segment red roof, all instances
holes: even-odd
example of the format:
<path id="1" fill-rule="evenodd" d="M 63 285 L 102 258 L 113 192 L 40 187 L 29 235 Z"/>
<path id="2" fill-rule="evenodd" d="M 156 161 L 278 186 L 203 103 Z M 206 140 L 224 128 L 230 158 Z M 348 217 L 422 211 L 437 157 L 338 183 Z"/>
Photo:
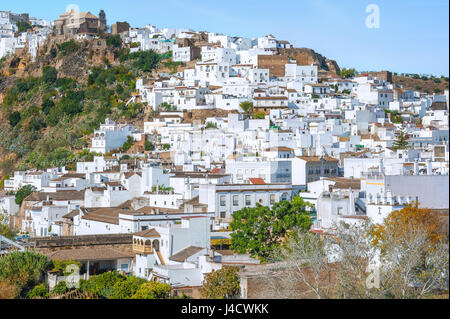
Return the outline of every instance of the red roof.
<path id="1" fill-rule="evenodd" d="M 224 173 L 224 172 L 223 168 L 215 168 L 211 170 L 211 174 L 220 174 Z"/>
<path id="2" fill-rule="evenodd" d="M 266 184 L 264 180 L 261 178 L 249 178 L 250 182 L 254 185 L 264 185 Z"/>

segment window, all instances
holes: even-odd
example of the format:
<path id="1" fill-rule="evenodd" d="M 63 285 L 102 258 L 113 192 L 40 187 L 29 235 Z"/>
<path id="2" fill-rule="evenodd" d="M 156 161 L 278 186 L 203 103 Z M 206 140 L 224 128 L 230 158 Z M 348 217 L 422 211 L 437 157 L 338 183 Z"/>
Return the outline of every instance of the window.
<path id="1" fill-rule="evenodd" d="M 271 194 L 270 197 L 270 205 L 273 205 L 275 202 L 275 194 Z"/>
<path id="2" fill-rule="evenodd" d="M 245 204 L 246 206 L 250 206 L 251 204 L 251 195 L 245 195 Z"/>
<path id="3" fill-rule="evenodd" d="M 226 206 L 226 197 L 225 195 L 221 195 L 220 198 L 220 206 Z"/>
<path id="4" fill-rule="evenodd" d="M 233 195 L 233 206 L 238 206 L 239 204 L 239 195 Z"/>
<path id="5" fill-rule="evenodd" d="M 226 212 L 220 212 L 220 218 L 225 218 L 226 216 Z"/>

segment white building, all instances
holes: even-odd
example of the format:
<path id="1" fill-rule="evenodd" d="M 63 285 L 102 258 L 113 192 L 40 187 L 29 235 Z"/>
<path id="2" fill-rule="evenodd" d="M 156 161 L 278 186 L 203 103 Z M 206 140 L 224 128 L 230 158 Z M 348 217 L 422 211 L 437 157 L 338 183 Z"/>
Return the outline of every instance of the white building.
<path id="1" fill-rule="evenodd" d="M 89 151 L 93 152 L 103 154 L 107 153 L 112 150 L 122 147 L 127 140 L 128 136 L 132 136 L 134 129 L 133 125 L 122 124 L 118 124 L 113 121 L 109 119 L 106 119 L 104 124 L 101 124 L 99 129 L 94 131 L 94 136 L 92 139 L 92 145 Z"/>

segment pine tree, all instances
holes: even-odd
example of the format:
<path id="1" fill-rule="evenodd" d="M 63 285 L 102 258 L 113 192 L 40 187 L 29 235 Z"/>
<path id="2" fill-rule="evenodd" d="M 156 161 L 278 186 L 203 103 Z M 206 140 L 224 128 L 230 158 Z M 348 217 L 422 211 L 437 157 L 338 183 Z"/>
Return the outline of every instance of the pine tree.
<path id="1" fill-rule="evenodd" d="M 408 137 L 405 131 L 401 130 L 396 134 L 396 138 L 393 143 L 393 148 L 397 150 L 400 149 L 406 149 L 409 143 L 408 141 Z"/>

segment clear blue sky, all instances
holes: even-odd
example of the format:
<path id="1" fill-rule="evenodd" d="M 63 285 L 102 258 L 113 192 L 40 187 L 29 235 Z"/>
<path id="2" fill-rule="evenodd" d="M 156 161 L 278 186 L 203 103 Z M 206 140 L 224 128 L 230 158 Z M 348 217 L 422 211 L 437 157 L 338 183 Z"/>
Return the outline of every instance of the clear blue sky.
<path id="1" fill-rule="evenodd" d="M 132 27 L 142 27 L 149 23 L 160 27 L 185 27 L 200 31 L 205 30 L 235 36 L 255 37 L 272 34 L 279 39 L 288 40 L 297 47 L 308 47 L 338 62 L 341 67 L 353 67 L 360 71 L 367 70 L 390 70 L 394 72 L 419 73 L 449 76 L 449 0 L 254 0 L 229 0 L 225 1 L 211 0 L 98 0 L 1 0 L 0 10 L 8 10 L 18 13 L 26 13 L 39 18 L 54 19 L 64 12 L 67 5 L 72 4 L 78 5 L 82 11 L 90 11 L 97 15 L 100 9 L 105 10 L 109 24 L 119 21 L 128 21 Z M 370 29 L 366 27 L 366 5 L 374 3 L 380 7 L 380 29 Z"/>

